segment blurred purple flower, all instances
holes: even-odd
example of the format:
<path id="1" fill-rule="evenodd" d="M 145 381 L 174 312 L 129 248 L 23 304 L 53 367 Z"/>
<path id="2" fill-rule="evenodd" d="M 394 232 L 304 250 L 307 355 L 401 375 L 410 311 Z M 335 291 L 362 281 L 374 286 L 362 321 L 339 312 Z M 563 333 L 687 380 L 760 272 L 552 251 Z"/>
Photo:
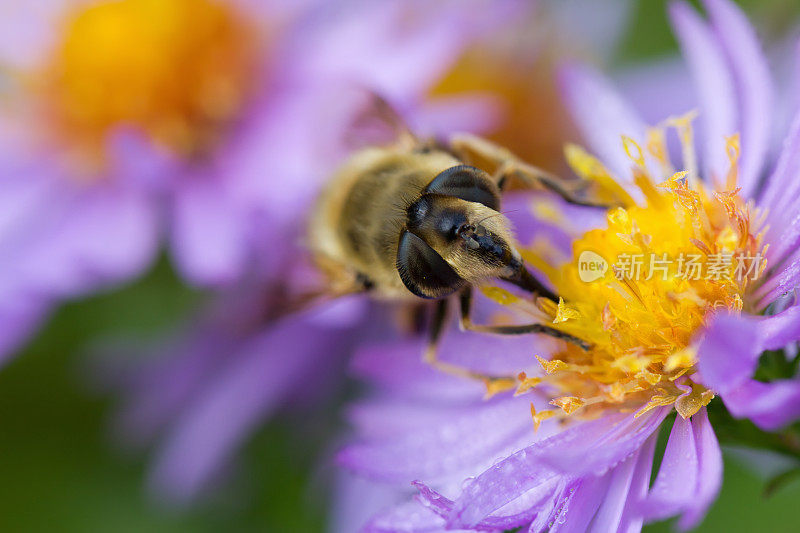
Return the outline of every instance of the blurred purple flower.
<path id="1" fill-rule="evenodd" d="M 563 70 L 562 87 L 576 123 L 599 161 L 573 147 L 567 152 L 577 171 L 600 181 L 615 176 L 628 193 L 636 195 L 631 172 L 640 180 L 663 176 L 662 189 L 643 189 L 649 205 L 609 213 L 609 231 L 574 212 L 557 218 L 571 221 L 573 240 L 589 227 L 598 227 L 573 245 L 625 245 L 607 234 L 650 240 L 629 222 L 647 222 L 647 213 L 667 209 L 644 228 L 681 240 L 687 226 L 666 214 L 706 212 L 721 228 L 728 224 L 753 224 L 749 247 L 763 239 L 766 267 L 756 282 L 735 290 L 710 307 L 692 307 L 720 287 L 690 284 L 696 299 L 661 301 L 648 284 L 636 291 L 644 311 L 637 314 L 638 303 L 605 291 L 606 283 L 576 285 L 552 314 L 554 325 L 599 344 L 634 350 L 618 352 L 610 366 L 602 352 L 587 363 L 576 347 L 536 345 L 536 352 L 553 356 L 536 365 L 530 339 L 493 338 L 467 333 L 450 333 L 441 345 L 440 357 L 487 375 L 513 376 L 522 370 L 520 391 L 532 387 L 527 395 L 500 393 L 485 401 L 482 385 L 440 375 L 418 361 L 423 341 L 380 343 L 359 351 L 352 365 L 356 374 L 373 385 L 373 394 L 348 410 L 355 437 L 339 454 L 339 463 L 363 480 L 344 477 L 337 523 L 348 532 L 358 522 L 364 531 L 499 531 L 520 528 L 530 531 L 640 531 L 644 522 L 679 515 L 678 525 L 685 530 L 700 522 L 719 491 L 722 473 L 721 452 L 704 407 L 716 393 L 734 416 L 748 418 L 767 431 L 780 428 L 800 417 L 800 377 L 763 383 L 752 378 L 761 352 L 787 347 L 800 340 L 800 309 L 795 300 L 800 278 L 800 205 L 797 192 L 800 187 L 800 113 L 796 117 L 779 156 L 772 159 L 773 88 L 768 68 L 753 29 L 739 9 L 727 0 L 704 0 L 710 21 L 703 20 L 689 5 L 678 1 L 669 8 L 672 24 L 695 83 L 700 110 L 699 165 L 694 164 L 688 117 L 669 121 L 684 138 L 684 161 L 691 173 L 670 175 L 662 129 L 651 129 L 601 75 L 585 67 L 571 66 Z M 675 407 L 677 413 L 655 481 L 650 479 L 659 427 Z M 547 227 L 517 213 L 516 226 L 524 243 Z M 719 189 L 715 200 L 708 191 L 733 176 L 741 190 Z M 550 277 L 558 291 L 570 290 L 569 263 L 560 280 Z M 352 514 L 369 515 L 358 500 L 377 505 L 368 521 L 355 522 Z M 693 327 L 683 342 L 668 341 L 689 324 Z M 413 501 L 406 498 L 412 482 L 417 492 Z M 694 323 L 691 315 L 699 309 L 707 313 Z M 591 302 L 595 290 L 609 299 Z M 693 188 L 709 187 L 700 200 Z M 676 201 L 658 202 L 667 195 L 674 191 Z M 589 316 L 603 323 L 593 331 Z M 672 343 L 671 351 L 659 354 L 666 342 Z M 570 242 L 554 242 L 555 247 L 570 248 Z M 531 431 L 531 410 L 539 430 Z M 738 153 L 737 132 L 741 132 L 741 158 Z M 702 174 L 708 186 L 692 181 Z M 721 238 L 711 245 L 724 250 Z M 609 382 L 593 381 L 595 373 Z"/>
<path id="2" fill-rule="evenodd" d="M 4 104 L 0 110 L 0 213 L 0 333 L 0 356 L 8 356 L 58 301 L 123 282 L 142 273 L 151 264 L 161 241 L 166 241 L 179 272 L 192 284 L 215 287 L 230 285 L 251 268 L 272 269 L 286 261 L 302 215 L 318 184 L 341 154 L 331 137 L 350 104 L 344 87 L 354 83 L 377 91 L 404 107 L 418 101 L 438 71 L 479 30 L 514 6 L 509 1 L 482 20 L 468 19 L 445 3 L 425 9 L 425 17 L 409 17 L 409 8 L 396 0 L 384 3 L 350 2 L 337 3 L 229 0 L 118 1 L 56 0 L 5 6 L 0 41 Z M 489 120 L 488 106 L 473 101 L 485 119 Z M 432 101 L 429 112 L 435 115 L 438 103 Z"/>
<path id="3" fill-rule="evenodd" d="M 387 311 L 359 297 L 316 304 L 302 311 L 290 312 L 290 303 L 320 286 L 319 273 L 309 266 L 307 252 L 301 244 L 310 202 L 345 150 L 341 142 L 343 130 L 359 110 L 363 94 L 352 87 L 371 89 L 387 97 L 419 131 L 435 134 L 460 129 L 480 132 L 495 119 L 492 101 L 479 93 L 436 98 L 426 93 L 469 43 L 522 10 L 518 1 L 485 4 L 444 3 L 431 5 L 413 2 L 357 3 L 320 7 L 305 18 L 293 46 L 291 71 L 308 97 L 280 110 L 281 119 L 269 156 L 261 145 L 248 147 L 248 158 L 259 166 L 264 196 L 272 199 L 270 218 L 260 219 L 262 243 L 253 247 L 267 259 L 217 296 L 217 302 L 168 343 L 158 347 L 145 362 L 138 358 L 104 372 L 105 386 L 122 390 L 123 404 L 117 421 L 123 442 L 137 445 L 158 444 L 150 478 L 151 489 L 159 496 L 174 503 L 188 503 L 210 487 L 228 465 L 238 448 L 257 426 L 284 408 L 317 401 L 343 378 L 344 357 L 359 339 L 392 336 L 391 320 L 382 320 Z M 281 183 L 268 178 L 276 172 L 263 165 L 280 167 Z M 296 155 L 295 145 L 302 146 L 306 152 Z"/>
<path id="4" fill-rule="evenodd" d="M 268 317 L 280 304 L 270 300 L 269 294 L 279 293 L 275 287 L 264 286 L 257 289 L 248 286 L 248 293 L 234 291 L 221 297 L 202 317 L 173 336 L 171 342 L 162 342 L 144 358 L 140 350 L 124 359 L 107 360 L 109 353 L 104 353 L 100 376 L 103 386 L 122 396 L 123 402 L 115 415 L 114 432 L 124 448 L 139 448 L 158 442 L 148 482 L 153 494 L 172 504 L 185 504 L 201 495 L 225 474 L 236 451 L 259 424 L 275 415 L 277 411 L 291 408 L 298 411 L 330 396 L 339 384 L 346 356 L 354 343 L 365 335 L 363 325 L 367 302 L 357 298 L 345 298 L 282 317 Z"/>

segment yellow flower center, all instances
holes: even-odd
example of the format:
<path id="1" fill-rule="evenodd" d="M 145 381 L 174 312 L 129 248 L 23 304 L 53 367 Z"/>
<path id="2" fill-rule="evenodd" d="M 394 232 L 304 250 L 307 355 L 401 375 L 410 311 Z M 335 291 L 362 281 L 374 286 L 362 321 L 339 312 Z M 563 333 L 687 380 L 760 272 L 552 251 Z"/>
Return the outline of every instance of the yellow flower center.
<path id="1" fill-rule="evenodd" d="M 222 128 L 234 119 L 248 93 L 253 64 L 253 35 L 250 28 L 226 6 L 210 0 L 117 0 L 89 6 L 74 14 L 68 20 L 62 38 L 44 73 L 47 107 L 54 121 L 58 136 L 78 142 L 86 156 L 86 147 L 95 159 L 102 159 L 102 145 L 109 130 L 120 125 L 131 125 L 141 128 L 160 145 L 184 156 L 197 154 L 212 144 Z"/>
<path id="2" fill-rule="evenodd" d="M 617 185 L 601 162 L 575 146 L 567 147 L 567 160 L 580 176 L 595 183 L 598 193 L 622 206 L 608 210 L 605 227 L 589 231 L 573 243 L 573 258 L 560 267 L 550 267 L 537 251 L 527 250 L 527 258 L 545 271 L 563 298 L 557 305 L 539 298 L 539 306 L 555 327 L 591 343 L 589 351 L 568 344 L 548 360 L 539 359 L 545 375 L 533 379 L 521 374 L 521 391 L 544 386 L 560 410 L 534 413 L 535 423 L 552 416 L 564 416 L 574 413 L 589 417 L 607 409 L 645 412 L 657 406 L 674 405 L 680 416 L 689 417 L 712 399 L 713 392 L 692 381 L 696 356 L 692 342 L 713 312 L 723 309 L 738 313 L 747 305 L 746 292 L 766 267 L 757 211 L 743 200 L 735 186 L 738 152 L 738 137 L 729 138 L 730 172 L 717 190 L 697 180 L 692 171 L 673 172 L 667 159 L 663 129 L 651 130 L 645 153 L 633 139 L 622 139 L 631 161 L 638 201 Z M 686 141 L 689 117 L 674 121 Z M 694 161 L 689 141 L 684 142 L 684 163 Z M 645 165 L 646 154 L 654 165 Z"/>

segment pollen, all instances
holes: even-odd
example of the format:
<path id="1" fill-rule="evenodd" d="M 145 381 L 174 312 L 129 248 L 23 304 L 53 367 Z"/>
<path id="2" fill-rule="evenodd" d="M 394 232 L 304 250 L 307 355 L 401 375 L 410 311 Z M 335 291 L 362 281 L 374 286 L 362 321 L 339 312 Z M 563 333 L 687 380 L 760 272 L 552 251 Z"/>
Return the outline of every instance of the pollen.
<path id="1" fill-rule="evenodd" d="M 203 152 L 237 116 L 249 91 L 249 81 L 253 75 L 254 31 L 228 7 L 210 0 L 118 0 L 82 7 L 67 18 L 42 78 L 47 110 L 59 138 L 73 141 L 96 158 L 100 156 L 107 133 L 118 126 L 134 126 L 144 131 L 160 145 L 182 156 L 196 155 Z"/>
<path id="2" fill-rule="evenodd" d="M 644 150 L 633 138 L 622 138 L 638 192 L 621 191 L 610 171 L 580 147 L 567 146 L 567 157 L 577 174 L 594 182 L 600 197 L 612 198 L 618 207 L 608 210 L 604 227 L 588 231 L 573 244 L 573 259 L 550 271 L 550 280 L 563 299 L 556 305 L 540 305 L 541 310 L 551 318 L 553 327 L 590 343 L 589 350 L 567 343 L 549 359 L 538 358 L 544 373 L 533 383 L 527 376 L 517 393 L 533 389 L 546 392 L 561 412 L 551 416 L 573 416 L 592 417 L 607 409 L 645 412 L 656 407 L 673 405 L 682 417 L 690 417 L 711 400 L 715 393 L 694 381 L 697 336 L 713 313 L 724 310 L 738 314 L 745 305 L 747 288 L 765 268 L 764 249 L 757 221 L 761 218 L 754 206 L 745 202 L 736 186 L 738 147 L 735 137 L 727 141 L 731 168 L 717 185 L 691 179 L 695 160 L 691 147 L 692 133 L 691 116 L 675 119 L 648 134 Z M 666 129 L 675 128 L 684 148 L 683 161 L 691 167 L 675 173 L 666 158 Z M 581 255 L 588 251 L 611 265 L 605 275 L 588 277 L 582 274 Z"/>
<path id="3" fill-rule="evenodd" d="M 580 312 L 576 308 L 568 306 L 564 301 L 562 297 L 561 299 L 560 297 L 555 318 L 553 319 L 553 323 L 560 323 L 565 322 L 571 320 L 576 320 L 580 318 Z"/>

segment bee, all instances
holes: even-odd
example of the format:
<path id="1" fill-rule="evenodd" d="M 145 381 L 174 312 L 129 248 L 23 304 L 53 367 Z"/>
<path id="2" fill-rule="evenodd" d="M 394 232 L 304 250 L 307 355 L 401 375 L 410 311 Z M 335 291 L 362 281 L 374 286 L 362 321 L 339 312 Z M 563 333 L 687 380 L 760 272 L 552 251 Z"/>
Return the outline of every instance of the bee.
<path id="1" fill-rule="evenodd" d="M 505 325 L 478 325 L 471 321 L 472 288 L 493 278 L 513 284 L 536 296 L 558 302 L 558 297 L 535 277 L 524 264 L 508 220 L 501 212 L 502 193 L 515 178 L 530 185 L 554 191 L 572 204 L 595 206 L 582 199 L 579 188 L 520 160 L 507 150 L 485 139 L 467 134 L 454 135 L 446 143 L 419 139 L 401 125 L 397 141 L 384 146 L 365 147 L 353 154 L 328 183 L 317 204 L 309 225 L 309 243 L 316 262 L 340 293 L 365 292 L 376 298 L 398 301 L 437 300 L 424 359 L 428 364 L 447 372 L 468 377 L 481 377 L 436 358 L 436 347 L 446 319 L 448 304 L 456 294 L 460 301 L 460 325 L 462 329 L 497 334 L 539 333 L 574 343 L 587 350 L 588 344 L 582 340 L 543 324 Z"/>

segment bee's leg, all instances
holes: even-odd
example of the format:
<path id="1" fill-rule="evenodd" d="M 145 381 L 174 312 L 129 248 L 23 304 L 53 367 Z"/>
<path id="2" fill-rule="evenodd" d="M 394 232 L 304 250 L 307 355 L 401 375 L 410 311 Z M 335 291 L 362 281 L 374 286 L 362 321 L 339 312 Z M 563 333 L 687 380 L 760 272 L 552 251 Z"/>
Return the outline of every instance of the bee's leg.
<path id="1" fill-rule="evenodd" d="M 453 137 L 450 143 L 451 150 L 463 160 L 476 166 L 487 165 L 494 169 L 493 176 L 498 186 L 502 190 L 507 187 L 511 179 L 515 177 L 531 187 L 544 188 L 556 193 L 569 203 L 582 206 L 604 208 L 609 206 L 591 202 L 582 198 L 580 188 L 586 184 L 576 180 L 566 180 L 535 166 L 522 161 L 510 151 L 488 140 L 469 134 L 460 134 Z"/>
<path id="2" fill-rule="evenodd" d="M 471 315 L 472 292 L 470 287 L 466 287 L 461 293 L 460 298 L 460 326 L 462 330 L 504 335 L 516 335 L 532 333 L 540 333 L 575 344 L 584 350 L 588 350 L 592 345 L 583 340 L 546 325 L 536 323 L 521 325 L 477 325 L 472 323 Z"/>
<path id="3" fill-rule="evenodd" d="M 513 380 L 510 378 L 491 376 L 476 372 L 455 364 L 442 361 L 438 359 L 438 345 L 443 331 L 447 321 L 448 309 L 448 299 L 444 298 L 436 302 L 436 305 L 430 326 L 428 343 L 423 354 L 423 361 L 427 364 L 439 371 L 458 377 L 483 381 L 487 386 L 491 383 L 500 380 L 506 381 Z"/>

